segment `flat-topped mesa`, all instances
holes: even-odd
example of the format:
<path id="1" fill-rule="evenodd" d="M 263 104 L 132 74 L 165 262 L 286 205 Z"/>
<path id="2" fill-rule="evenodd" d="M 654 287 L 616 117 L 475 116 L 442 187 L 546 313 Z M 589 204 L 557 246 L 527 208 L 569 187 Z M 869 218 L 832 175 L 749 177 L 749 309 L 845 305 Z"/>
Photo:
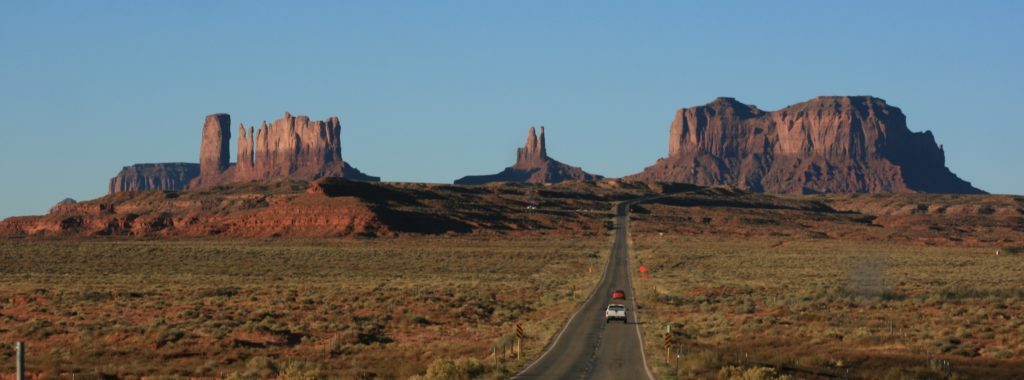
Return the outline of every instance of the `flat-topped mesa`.
<path id="1" fill-rule="evenodd" d="M 944 153 L 930 132 L 911 132 L 906 125 L 906 117 L 899 108 L 888 105 L 884 100 L 870 96 L 825 96 L 770 112 L 727 98 L 719 98 L 703 106 L 679 109 L 670 127 L 669 157 L 626 179 L 683 182 L 705 185 L 729 185 L 754 191 L 781 193 L 859 192 L 912 192 L 977 193 L 982 192 L 956 176 L 945 167 Z"/>
<path id="2" fill-rule="evenodd" d="M 225 114 L 209 115 L 204 127 L 200 176 L 189 185 L 190 189 L 244 181 L 288 178 L 310 180 L 326 177 L 341 177 L 356 180 L 379 181 L 378 177 L 365 175 L 341 160 L 340 123 L 338 116 L 321 121 L 312 121 L 305 115 L 294 116 L 286 112 L 284 117 L 268 124 L 265 120 L 257 131 L 253 126 L 246 129 L 243 123 L 239 125 L 237 164 L 226 163 L 219 154 L 214 161 L 213 149 L 223 149 L 223 154 L 227 154 L 226 147 L 231 134 L 226 130 L 231 118 Z"/>
<path id="3" fill-rule="evenodd" d="M 135 191 L 152 191 L 156 190 L 173 191 L 182 190 L 186 188 L 192 180 L 199 176 L 201 165 L 193 163 L 156 163 L 154 164 L 137 164 L 125 167 L 114 177 L 109 182 L 108 189 L 110 194 Z"/>
<path id="4" fill-rule="evenodd" d="M 490 175 L 468 176 L 456 180 L 454 184 L 463 184 L 468 185 L 495 182 L 515 182 L 548 183 L 576 180 L 598 180 L 604 177 L 584 172 L 581 168 L 564 164 L 547 156 L 544 126 L 541 126 L 539 138 L 534 127 L 529 128 L 526 143 L 522 148 L 517 148 L 517 160 L 514 165 L 497 174 Z"/>

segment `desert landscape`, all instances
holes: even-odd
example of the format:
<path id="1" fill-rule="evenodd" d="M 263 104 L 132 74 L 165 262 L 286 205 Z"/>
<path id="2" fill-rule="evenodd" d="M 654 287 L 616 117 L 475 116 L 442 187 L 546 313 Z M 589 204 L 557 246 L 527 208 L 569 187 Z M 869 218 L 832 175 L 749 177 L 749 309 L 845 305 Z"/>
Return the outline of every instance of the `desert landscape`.
<path id="1" fill-rule="evenodd" d="M 111 2 L 0 2 L 0 126 L 0 380 L 340 379 L 365 380 L 903 380 L 1024 379 L 1024 179 L 1018 166 L 1024 127 L 1014 111 L 1023 103 L 1023 3 L 1006 0 L 959 2 L 495 2 L 205 1 Z"/>
<path id="2" fill-rule="evenodd" d="M 1013 378 L 1024 368 L 1024 306 L 1017 276 L 1024 268 L 1024 196 L 986 195 L 947 171 L 941 153 L 913 164 L 885 156 L 909 141 L 935 149 L 928 135 L 909 132 L 898 111 L 871 97 L 818 98 L 796 109 L 823 107 L 839 114 L 799 111 L 794 117 L 811 117 L 803 136 L 729 134 L 728 130 L 771 132 L 773 121 L 731 99 L 719 99 L 694 111 L 681 110 L 671 125 L 669 157 L 631 177 L 607 180 L 549 158 L 544 133 L 531 128 L 513 166 L 493 176 L 469 176 L 449 184 L 379 182 L 341 161 L 337 118 L 320 123 L 289 115 L 258 130 L 239 128 L 238 160 L 229 161 L 230 117 L 221 113 L 206 117 L 199 163 L 130 165 L 110 181 L 109 195 L 84 202 L 63 201 L 44 215 L 6 218 L 0 225 L 3 264 L 0 268 L 0 341 L 21 341 L 31 348 L 24 364 L 32 378 L 323 378 L 382 379 L 535 378 L 537 371 L 585 371 L 595 378 L 633 377 L 603 367 L 614 344 L 595 340 L 597 355 L 588 366 L 561 368 L 544 361 L 547 356 L 591 355 L 562 343 L 594 329 L 614 341 L 626 330 L 585 325 L 596 304 L 604 304 L 609 281 L 624 280 L 638 337 L 628 355 L 642 355 L 643 370 L 657 378 L 885 378 Z M 847 119 L 880 131 L 874 143 L 830 147 L 817 140 L 822 129 L 843 130 Z M 773 159 L 770 164 L 730 164 L 720 156 L 737 148 L 724 135 L 756 140 L 741 161 Z M 14 351 L 0 351 L 0 370 L 13 374 Z M 938 174 L 927 179 L 900 174 L 918 165 Z M 965 194 L 927 194 L 928 188 L 962 190 Z"/>
<path id="3" fill-rule="evenodd" d="M 633 232 L 634 265 L 649 267 L 650 278 L 637 284 L 638 297 L 651 324 L 644 331 L 655 343 L 667 324 L 681 343 L 666 364 L 662 356 L 658 363 L 666 377 L 684 378 L 714 376 L 723 366 L 764 367 L 799 378 L 1014 378 L 1021 375 L 1021 288 L 1017 285 L 1024 251 L 1024 198 L 999 196 L 880 195 L 769 197 L 743 193 L 727 195 L 685 195 L 640 207 Z M 659 347 L 649 345 L 649 352 L 662 352 Z"/>
<path id="4" fill-rule="evenodd" d="M 470 377 L 507 378 L 537 357 L 600 278 L 607 258 L 612 207 L 621 200 L 651 198 L 631 209 L 631 265 L 649 267 L 649 278 L 633 280 L 650 362 L 662 378 L 716 377 L 724 367 L 768 368 L 800 378 L 914 378 L 955 375 L 967 378 L 1013 377 L 1024 364 L 1021 288 L 1015 286 L 1024 264 L 1024 198 L 1015 196 L 898 194 L 880 195 L 764 195 L 731 188 L 614 181 L 469 186 L 371 183 L 326 179 L 230 185 L 201 191 L 122 193 L 59 208 L 44 217 L 8 219 L 4 224 L 0 341 L 24 339 L 32 349 L 28 364 L 42 378 L 167 377 L 226 377 L 445 378 L 437 371 L 462 371 Z M 528 331 L 523 360 L 513 360 L 509 351 L 515 322 Z M 665 325 L 671 325 L 678 342 L 667 364 L 657 338 Z M 0 354 L 8 374 L 13 352 Z"/>
<path id="5" fill-rule="evenodd" d="M 507 378 L 519 365 L 508 352 L 513 323 L 521 322 L 529 337 L 523 353 L 534 356 L 600 275 L 586 269 L 600 264 L 604 249 L 601 240 L 565 239 L 554 245 L 547 239 L 469 238 L 454 241 L 439 236 L 380 241 L 296 240 L 263 242 L 228 240 L 168 241 L 4 242 L 5 254 L 1 339 L 27 341 L 30 376 L 41 378 L 157 378 L 180 377 L 225 378 L 408 378 L 454 362 L 467 366 L 466 372 L 489 378 Z M 13 351 L 6 350 L 0 355 L 5 373 L 13 373 Z M 503 351 L 497 368 L 492 365 L 495 346 Z"/>

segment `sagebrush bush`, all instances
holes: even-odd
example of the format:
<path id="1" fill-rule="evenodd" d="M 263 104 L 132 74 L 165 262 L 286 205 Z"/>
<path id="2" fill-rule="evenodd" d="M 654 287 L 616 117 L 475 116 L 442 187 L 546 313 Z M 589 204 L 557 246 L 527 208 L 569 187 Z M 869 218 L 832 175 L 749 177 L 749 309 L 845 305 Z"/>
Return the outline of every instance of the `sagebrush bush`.
<path id="1" fill-rule="evenodd" d="M 728 366 L 720 369 L 718 373 L 718 380 L 791 380 L 791 376 L 777 374 L 776 370 L 772 368 L 764 367 L 745 368 L 732 366 Z"/>
<path id="2" fill-rule="evenodd" d="M 686 355 L 681 358 L 680 365 L 680 378 L 687 378 L 690 374 L 717 371 L 721 366 L 721 360 L 719 354 L 710 350 L 703 350 Z"/>
<path id="3" fill-rule="evenodd" d="M 474 379 L 482 375 L 486 372 L 486 368 L 482 362 L 474 358 L 460 358 L 455 360 L 449 359 L 438 359 L 431 363 L 427 370 L 426 374 L 419 376 L 415 376 L 410 380 L 467 380 Z"/>

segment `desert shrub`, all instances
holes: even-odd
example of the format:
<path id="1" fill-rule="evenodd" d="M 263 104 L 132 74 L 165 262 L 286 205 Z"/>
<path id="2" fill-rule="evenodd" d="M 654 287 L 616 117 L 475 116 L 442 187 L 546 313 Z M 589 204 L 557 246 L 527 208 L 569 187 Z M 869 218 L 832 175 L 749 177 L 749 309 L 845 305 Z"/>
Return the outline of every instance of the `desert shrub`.
<path id="1" fill-rule="evenodd" d="M 278 374 L 277 378 L 283 380 L 311 380 L 323 377 L 319 368 L 312 364 L 300 362 L 290 362 L 283 367 Z"/>
<path id="2" fill-rule="evenodd" d="M 245 365 L 245 371 L 241 372 L 234 372 L 225 377 L 229 380 L 252 380 L 278 377 L 283 378 L 278 371 L 278 365 L 272 360 L 266 357 L 260 356 L 256 356 L 248 360 Z"/>
<path id="3" fill-rule="evenodd" d="M 221 288 L 208 289 L 201 292 L 199 296 L 204 298 L 211 297 L 219 297 L 230 298 L 236 296 L 241 288 L 235 287 L 219 287 Z"/>
<path id="4" fill-rule="evenodd" d="M 686 374 L 698 373 L 718 370 L 721 366 L 721 361 L 720 357 L 716 352 L 708 350 L 704 350 L 691 354 L 685 355 L 681 358 L 680 367 L 680 372 L 684 375 L 680 377 L 684 379 Z"/>
<path id="5" fill-rule="evenodd" d="M 50 331 L 53 323 L 45 319 L 40 319 L 34 318 L 24 324 L 24 335 L 29 336 L 37 336 L 46 337 L 52 334 Z"/>
<path id="6" fill-rule="evenodd" d="M 883 375 L 880 379 L 887 380 L 934 380 L 945 379 L 944 375 L 934 370 L 918 368 L 892 368 Z"/>
<path id="7" fill-rule="evenodd" d="M 740 304 L 732 313 L 739 314 L 753 314 L 756 310 L 756 305 L 751 301 L 747 301 Z"/>
<path id="8" fill-rule="evenodd" d="M 198 311 L 193 309 L 188 309 L 190 310 L 185 310 L 179 313 L 178 314 L 178 318 L 187 319 L 194 319 L 198 317 L 199 316 L 199 312 Z"/>
<path id="9" fill-rule="evenodd" d="M 226 380 L 256 380 L 261 378 L 259 376 L 252 373 L 246 372 L 232 372 L 225 377 Z"/>
<path id="10" fill-rule="evenodd" d="M 656 302 L 677 306 L 687 304 L 687 299 L 682 296 L 670 294 L 659 294 L 655 294 Z"/>
<path id="11" fill-rule="evenodd" d="M 482 375 L 486 370 L 484 364 L 475 358 L 460 358 L 455 360 L 447 359 L 438 359 L 431 363 L 427 370 L 426 374 L 419 376 L 414 376 L 412 380 L 467 380 L 476 378 Z"/>
<path id="12" fill-rule="evenodd" d="M 78 296 L 81 301 L 94 302 L 98 302 L 107 301 L 113 298 L 110 292 L 89 291 L 85 291 Z"/>
<path id="13" fill-rule="evenodd" d="M 745 368 L 732 366 L 728 366 L 720 369 L 718 373 L 718 379 L 723 380 L 790 380 L 791 376 L 777 374 L 775 369 L 766 367 Z"/>
<path id="14" fill-rule="evenodd" d="M 960 338 L 954 337 L 949 337 L 937 340 L 932 343 L 932 352 L 937 353 L 948 353 L 968 357 L 974 357 L 979 356 L 980 345 L 973 343 L 964 343 Z"/>
<path id="15" fill-rule="evenodd" d="M 799 357 L 793 360 L 793 361 L 797 366 L 811 368 L 822 368 L 830 366 L 832 362 L 829 357 L 818 354 L 819 355 L 811 354 L 806 354 Z"/>
<path id="16" fill-rule="evenodd" d="M 161 347 L 167 344 L 176 342 L 186 336 L 185 332 L 178 328 L 172 328 L 162 332 L 159 336 L 157 340 L 156 346 Z"/>
<path id="17" fill-rule="evenodd" d="M 410 315 L 407 317 L 407 321 L 411 324 L 418 325 L 428 325 L 432 323 L 425 317 L 421 315 Z"/>
<path id="18" fill-rule="evenodd" d="M 116 369 L 105 368 L 96 371 L 93 375 L 93 377 L 103 380 L 115 380 L 119 379 Z"/>
<path id="19" fill-rule="evenodd" d="M 275 362 L 267 357 L 257 356 L 248 360 L 245 367 L 247 372 L 263 378 L 270 377 L 277 373 L 278 368 Z"/>
<path id="20" fill-rule="evenodd" d="M 140 292 L 125 291 L 121 291 L 116 293 L 117 298 L 126 299 L 138 299 L 142 298 L 146 295 Z"/>
<path id="21" fill-rule="evenodd" d="M 981 346 L 976 343 L 972 343 L 959 346 L 954 350 L 951 353 L 956 355 L 968 357 L 976 357 L 980 356 Z"/>

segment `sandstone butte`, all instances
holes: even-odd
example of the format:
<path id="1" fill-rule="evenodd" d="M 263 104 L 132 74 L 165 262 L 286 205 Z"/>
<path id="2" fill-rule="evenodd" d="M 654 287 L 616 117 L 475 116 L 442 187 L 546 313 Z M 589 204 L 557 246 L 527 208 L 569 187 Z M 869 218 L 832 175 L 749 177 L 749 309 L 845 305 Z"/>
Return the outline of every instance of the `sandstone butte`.
<path id="1" fill-rule="evenodd" d="M 683 182 L 701 185 L 727 185 L 751 191 L 775 193 L 876 193 L 880 192 L 985 193 L 958 177 L 947 168 L 942 145 L 937 145 L 931 132 L 912 132 L 908 129 L 905 116 L 899 108 L 887 104 L 884 100 L 869 96 L 818 97 L 771 113 L 729 98 L 719 98 L 706 105 L 679 109 L 671 124 L 669 138 L 669 155 L 637 174 L 626 176 L 624 180 Z"/>
<path id="2" fill-rule="evenodd" d="M 294 116 L 286 112 L 284 117 L 268 124 L 264 121 L 259 130 L 239 124 L 239 136 L 236 164 L 230 164 L 229 146 L 231 135 L 230 116 L 226 114 L 207 115 L 203 130 L 203 138 L 200 150 L 200 175 L 190 183 L 189 188 L 199 188 L 230 183 L 272 179 L 316 179 L 324 177 L 338 177 L 355 180 L 379 181 L 378 177 L 365 175 L 342 160 L 340 138 L 340 122 L 336 116 L 323 121 L 312 121 L 306 116 Z"/>
<path id="3" fill-rule="evenodd" d="M 466 176 L 454 181 L 455 184 L 465 185 L 482 184 L 493 182 L 518 182 L 541 183 L 553 183 L 576 180 L 600 180 L 602 176 L 588 173 L 579 168 L 562 163 L 548 156 L 543 126 L 541 126 L 539 138 L 534 127 L 529 129 L 525 146 L 517 149 L 517 160 L 515 164 L 499 173 L 490 175 Z"/>
<path id="4" fill-rule="evenodd" d="M 133 191 L 164 190 L 173 191 L 257 180 L 282 179 L 312 180 L 325 177 L 339 177 L 353 180 L 379 181 L 379 177 L 375 177 L 364 174 L 344 161 L 341 155 L 340 132 L 340 120 L 335 116 L 323 121 L 312 121 L 306 116 L 293 116 L 286 112 L 284 117 L 269 124 L 263 122 L 259 130 L 239 124 L 238 130 L 237 163 L 230 163 L 231 115 L 221 113 L 206 116 L 202 133 L 202 144 L 200 148 L 200 163 L 172 163 L 140 164 L 126 167 L 110 181 L 110 193 Z"/>

